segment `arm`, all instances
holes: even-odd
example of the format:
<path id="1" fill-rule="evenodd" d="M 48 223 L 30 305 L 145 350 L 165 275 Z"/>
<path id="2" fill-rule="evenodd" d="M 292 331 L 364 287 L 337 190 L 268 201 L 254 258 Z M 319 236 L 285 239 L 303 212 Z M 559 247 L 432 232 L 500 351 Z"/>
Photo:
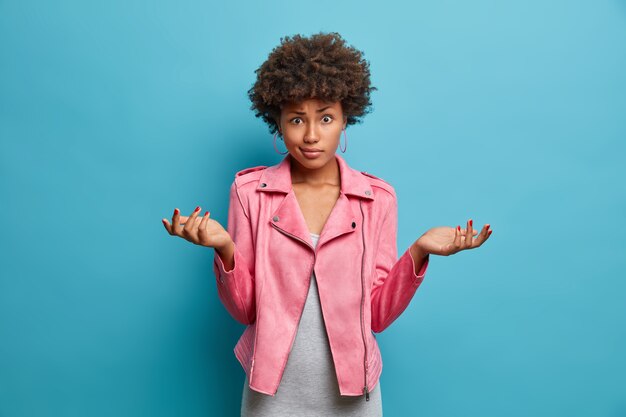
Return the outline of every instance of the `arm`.
<path id="1" fill-rule="evenodd" d="M 243 324 L 253 324 L 256 318 L 254 266 L 254 248 L 250 221 L 242 203 L 234 180 L 230 189 L 227 230 L 232 239 L 231 243 L 223 248 L 215 249 L 213 267 L 217 283 L 218 295 L 224 306 L 234 319 Z"/>
<path id="2" fill-rule="evenodd" d="M 397 199 L 394 193 L 390 208 L 387 211 L 387 216 L 383 223 L 378 251 L 376 255 L 376 275 L 371 292 L 371 327 L 374 332 L 379 333 L 388 327 L 407 307 L 417 289 L 423 280 L 428 266 L 429 256 L 413 244 L 398 260 L 397 255 Z"/>

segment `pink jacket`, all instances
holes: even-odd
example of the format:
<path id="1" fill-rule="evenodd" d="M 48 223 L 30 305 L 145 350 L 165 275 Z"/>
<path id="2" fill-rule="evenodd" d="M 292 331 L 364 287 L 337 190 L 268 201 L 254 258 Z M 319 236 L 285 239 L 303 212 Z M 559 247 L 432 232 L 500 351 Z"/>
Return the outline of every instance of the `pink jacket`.
<path id="1" fill-rule="evenodd" d="M 382 370 L 382 359 L 374 333 L 382 332 L 404 311 L 424 278 L 429 258 L 425 259 L 417 275 L 414 270 L 414 261 L 408 248 L 398 260 L 397 253 L 397 200 L 394 188 L 386 182 L 370 174 L 352 169 L 341 156 L 337 155 L 341 186 L 340 194 L 320 234 L 317 247 L 313 247 L 308 228 L 292 188 L 290 169 L 291 158 L 289 154 L 277 165 L 252 167 L 237 172 L 231 186 L 227 230 L 235 243 L 234 268 L 227 272 L 220 257 L 214 252 L 214 270 L 220 300 L 231 315 L 239 322 L 248 325 L 234 348 L 234 353 L 248 376 L 250 389 L 273 396 L 277 392 L 296 333 L 307 295 L 313 268 L 316 275 L 321 305 L 341 395 L 368 395 L 377 383 Z"/>

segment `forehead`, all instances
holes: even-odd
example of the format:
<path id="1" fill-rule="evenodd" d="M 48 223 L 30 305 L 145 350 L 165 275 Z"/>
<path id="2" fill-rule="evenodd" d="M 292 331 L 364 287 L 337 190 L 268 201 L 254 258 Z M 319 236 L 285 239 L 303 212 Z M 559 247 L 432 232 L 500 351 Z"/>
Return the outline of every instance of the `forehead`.
<path id="1" fill-rule="evenodd" d="M 341 109 L 341 102 L 339 101 L 334 102 L 315 98 L 311 98 L 297 102 L 288 102 L 283 105 L 282 109 L 286 111 L 309 111 L 314 112 L 315 110 L 329 106 L 332 108 L 339 110 Z"/>

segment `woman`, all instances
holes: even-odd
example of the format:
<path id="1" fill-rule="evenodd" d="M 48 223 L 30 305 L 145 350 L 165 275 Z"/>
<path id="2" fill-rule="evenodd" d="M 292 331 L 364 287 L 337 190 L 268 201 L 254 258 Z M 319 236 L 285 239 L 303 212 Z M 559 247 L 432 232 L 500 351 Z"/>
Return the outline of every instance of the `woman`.
<path id="1" fill-rule="evenodd" d="M 275 138 L 279 133 L 287 149 L 279 165 L 251 167 L 237 172 L 231 185 L 227 230 L 208 215 L 199 218 L 200 206 L 189 216 L 181 216 L 177 208 L 170 223 L 162 219 L 168 233 L 214 249 L 214 269 L 219 298 L 231 315 L 247 327 L 233 350 L 246 373 L 241 408 L 243 416 L 382 415 L 380 379 L 382 361 L 375 334 L 384 330 L 404 311 L 425 276 L 430 254 L 445 256 L 482 245 L 492 233 L 486 224 L 477 237 L 470 218 L 466 228 L 434 227 L 422 235 L 398 259 L 397 254 L 397 200 L 394 188 L 379 177 L 352 169 L 336 151 L 348 125 L 356 123 L 369 111 L 371 91 L 369 65 L 358 50 L 347 46 L 338 33 L 318 34 L 307 38 L 299 35 L 284 38 L 258 70 L 256 83 L 248 92 L 257 116 L 264 118 Z"/>

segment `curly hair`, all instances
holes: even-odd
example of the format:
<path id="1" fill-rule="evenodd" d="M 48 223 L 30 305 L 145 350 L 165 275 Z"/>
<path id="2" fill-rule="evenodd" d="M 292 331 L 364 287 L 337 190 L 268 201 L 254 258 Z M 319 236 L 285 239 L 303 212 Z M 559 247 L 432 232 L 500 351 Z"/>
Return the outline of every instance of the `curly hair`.
<path id="1" fill-rule="evenodd" d="M 340 34 L 335 32 L 327 33 L 320 32 L 308 38 L 297 34 L 291 37 L 280 38 L 281 44 L 273 49 L 266 60 L 255 72 L 257 76 L 256 82 L 247 92 L 252 104 L 250 109 L 254 111 L 256 118 L 260 117 L 267 123 L 272 134 L 278 130 L 277 118 L 280 119 L 281 107 L 288 102 L 298 102 L 311 98 L 332 102 L 340 101 L 347 125 L 363 122 L 361 118 L 371 111 L 370 92 L 378 89 L 371 86 L 370 77 L 369 62 L 362 57 L 365 53 L 347 45 Z"/>

